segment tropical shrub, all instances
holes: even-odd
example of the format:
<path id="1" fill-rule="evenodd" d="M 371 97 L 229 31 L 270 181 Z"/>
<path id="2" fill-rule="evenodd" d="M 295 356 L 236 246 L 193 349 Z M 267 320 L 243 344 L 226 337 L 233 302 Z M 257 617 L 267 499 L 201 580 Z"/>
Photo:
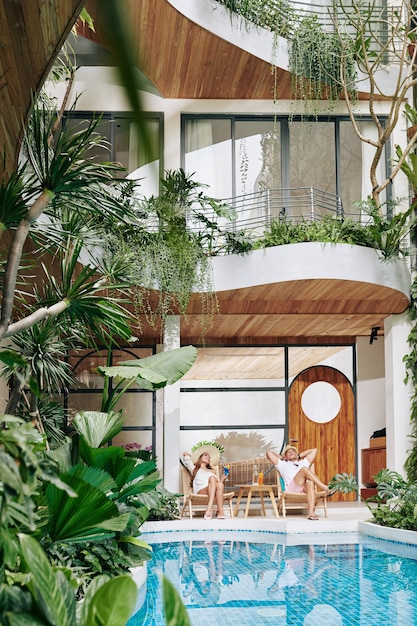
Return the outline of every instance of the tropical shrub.
<path id="1" fill-rule="evenodd" d="M 368 508 L 372 516 L 372 521 L 379 525 L 408 530 L 417 530 L 417 484 L 413 481 L 407 481 L 397 472 L 387 469 L 383 469 L 374 478 L 377 487 L 377 495 L 367 499 L 360 497 Z M 329 487 L 343 493 L 355 492 L 360 493 L 356 477 L 345 473 L 339 473 L 329 482 Z"/>
<path id="2" fill-rule="evenodd" d="M 386 217 L 377 208 L 373 200 L 369 199 L 365 201 L 356 203 L 357 207 L 366 218 L 364 222 L 327 215 L 316 221 L 303 220 L 297 223 L 285 218 L 273 219 L 265 233 L 253 245 L 254 249 L 293 243 L 308 242 L 343 243 L 373 248 L 380 251 L 384 259 L 389 259 L 408 254 L 404 243 L 414 223 L 410 222 L 411 209 L 395 214 L 391 206 Z"/>

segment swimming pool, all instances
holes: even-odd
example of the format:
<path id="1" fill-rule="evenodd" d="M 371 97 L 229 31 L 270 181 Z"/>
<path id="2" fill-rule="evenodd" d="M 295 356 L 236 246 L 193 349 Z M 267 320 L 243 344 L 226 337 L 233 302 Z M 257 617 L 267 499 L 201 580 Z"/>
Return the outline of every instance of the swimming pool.
<path id="1" fill-rule="evenodd" d="M 148 565 L 146 599 L 137 614 L 129 621 L 128 626 L 161 626 L 165 625 L 160 589 L 160 577 L 163 572 L 180 592 L 193 626 L 221 625 L 226 626 L 258 626 L 264 624 L 295 626 L 395 626 L 417 624 L 417 547 L 395 543 L 354 534 L 329 534 L 322 543 L 298 545 L 285 545 L 285 536 L 272 533 L 233 533 L 221 532 L 164 533 L 141 537 L 153 544 L 153 559 Z"/>

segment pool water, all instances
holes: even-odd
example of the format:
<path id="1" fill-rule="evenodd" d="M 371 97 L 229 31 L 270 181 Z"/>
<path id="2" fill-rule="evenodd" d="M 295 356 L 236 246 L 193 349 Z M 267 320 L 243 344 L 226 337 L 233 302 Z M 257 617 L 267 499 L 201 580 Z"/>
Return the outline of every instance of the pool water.
<path id="1" fill-rule="evenodd" d="M 193 532 L 188 540 L 153 543 L 153 559 L 149 562 L 146 595 L 140 610 L 128 621 L 128 626 L 165 626 L 160 586 L 161 573 L 165 574 L 178 590 L 187 609 L 192 626 L 214 625 L 229 626 L 257 626 L 261 624 L 303 626 L 344 626 L 417 625 L 417 548 L 385 541 L 359 537 L 352 543 L 335 543 L 315 545 L 285 545 L 267 535 L 263 541 L 252 541 L 247 533 L 234 539 L 228 534 L 223 535 Z"/>

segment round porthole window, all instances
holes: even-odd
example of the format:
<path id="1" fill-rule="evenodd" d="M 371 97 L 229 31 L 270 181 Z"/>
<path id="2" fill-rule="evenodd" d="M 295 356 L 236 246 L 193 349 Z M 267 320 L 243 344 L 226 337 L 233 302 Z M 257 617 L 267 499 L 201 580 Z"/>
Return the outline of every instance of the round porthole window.
<path id="1" fill-rule="evenodd" d="M 330 383 L 323 381 L 319 381 L 309 385 L 305 390 L 301 399 L 301 406 L 306 416 L 311 420 L 318 423 L 325 423 L 334 419 L 340 411 L 341 405 L 341 398 L 337 389 Z"/>

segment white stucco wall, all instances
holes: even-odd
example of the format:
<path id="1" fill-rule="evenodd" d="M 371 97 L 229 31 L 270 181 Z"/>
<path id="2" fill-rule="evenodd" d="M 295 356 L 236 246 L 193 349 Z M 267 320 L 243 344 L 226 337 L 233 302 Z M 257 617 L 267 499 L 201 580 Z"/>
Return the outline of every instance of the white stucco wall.
<path id="1" fill-rule="evenodd" d="M 369 440 L 374 431 L 379 430 L 386 427 L 385 388 L 385 367 L 384 338 L 380 337 L 370 345 L 368 337 L 358 337 L 357 342 L 357 443 L 358 465 L 358 480 L 360 485 L 362 481 L 361 462 L 361 449 L 369 447 Z"/>

